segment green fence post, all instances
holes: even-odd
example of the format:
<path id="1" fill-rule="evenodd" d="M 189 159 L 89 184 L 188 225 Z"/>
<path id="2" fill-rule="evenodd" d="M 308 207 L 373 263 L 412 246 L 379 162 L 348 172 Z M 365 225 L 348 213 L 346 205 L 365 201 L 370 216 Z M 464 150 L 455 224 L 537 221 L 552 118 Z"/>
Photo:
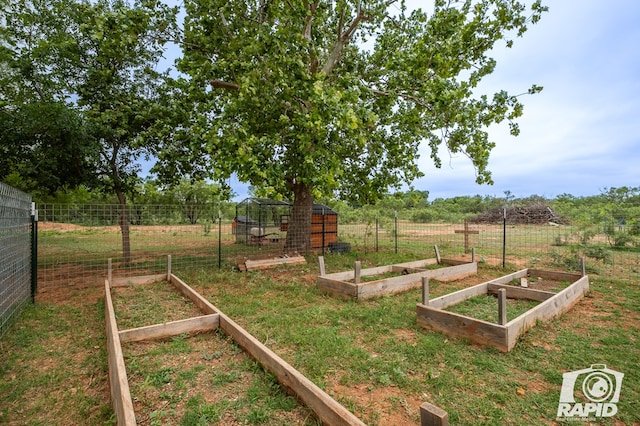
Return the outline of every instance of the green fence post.
<path id="1" fill-rule="evenodd" d="M 397 211 L 394 211 L 394 224 L 395 232 L 394 230 L 395 238 L 395 252 L 397 255 L 398 251 L 398 216 Z"/>
<path id="2" fill-rule="evenodd" d="M 503 210 L 503 237 L 502 258 L 502 265 L 503 269 L 505 268 L 506 258 L 506 207 L 504 207 Z"/>
<path id="3" fill-rule="evenodd" d="M 221 229 L 222 225 L 221 224 L 222 214 L 220 209 L 218 212 L 218 262 L 218 266 L 220 270 L 221 268 L 221 246 L 222 248 L 221 241 L 221 234 L 222 236 Z"/>
<path id="4" fill-rule="evenodd" d="M 380 251 L 379 250 L 379 219 L 378 214 L 376 214 L 375 219 L 376 238 L 375 242 L 376 248 L 376 252 Z"/>
<path id="5" fill-rule="evenodd" d="M 35 206 L 35 202 L 32 202 L 31 211 L 31 297 L 32 303 L 35 303 L 35 297 L 37 290 L 37 252 L 38 254 L 37 243 L 38 212 Z"/>

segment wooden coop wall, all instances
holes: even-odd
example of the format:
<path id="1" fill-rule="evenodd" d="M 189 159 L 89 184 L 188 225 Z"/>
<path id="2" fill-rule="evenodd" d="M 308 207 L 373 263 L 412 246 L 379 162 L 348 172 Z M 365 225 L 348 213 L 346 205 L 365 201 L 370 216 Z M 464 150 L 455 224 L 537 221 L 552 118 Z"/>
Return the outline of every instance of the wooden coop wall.
<path id="1" fill-rule="evenodd" d="M 313 213 L 311 221 L 311 247 L 315 249 L 323 248 L 327 248 L 329 244 L 337 242 L 338 228 L 338 218 L 336 214 L 324 214 Z"/>

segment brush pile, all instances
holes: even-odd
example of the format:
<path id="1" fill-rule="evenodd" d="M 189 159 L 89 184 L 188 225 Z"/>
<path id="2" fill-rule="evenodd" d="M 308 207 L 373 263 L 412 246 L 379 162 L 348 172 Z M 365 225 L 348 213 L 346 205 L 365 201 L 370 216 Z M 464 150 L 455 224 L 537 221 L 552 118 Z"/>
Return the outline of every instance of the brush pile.
<path id="1" fill-rule="evenodd" d="M 540 203 L 536 203 L 528 206 L 514 206 L 506 207 L 506 224 L 548 224 L 552 225 L 569 224 L 569 220 L 563 217 L 558 215 L 548 206 Z M 496 207 L 484 213 L 468 219 L 468 223 L 483 224 L 494 224 L 503 222 L 504 212 L 504 207 Z"/>

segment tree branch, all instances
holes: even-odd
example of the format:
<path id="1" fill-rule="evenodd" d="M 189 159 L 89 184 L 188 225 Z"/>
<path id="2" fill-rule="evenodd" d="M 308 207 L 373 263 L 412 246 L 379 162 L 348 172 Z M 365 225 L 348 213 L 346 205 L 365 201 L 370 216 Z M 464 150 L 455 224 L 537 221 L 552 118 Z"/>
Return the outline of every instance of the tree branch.
<path id="1" fill-rule="evenodd" d="M 224 81 L 220 80 L 212 80 L 211 79 L 210 84 L 212 88 L 220 88 L 230 90 L 239 90 L 240 86 L 238 84 Z"/>
<path id="2" fill-rule="evenodd" d="M 401 98 L 411 101 L 418 105 L 422 106 L 432 112 L 434 111 L 432 105 L 416 96 L 401 92 L 397 92 L 396 95 Z M 391 94 L 387 92 L 378 89 L 365 86 L 374 94 L 378 96 L 387 97 L 391 96 Z"/>
<path id="3" fill-rule="evenodd" d="M 339 61 L 341 57 L 343 49 L 348 43 L 360 24 L 360 22 L 368 20 L 368 16 L 363 11 L 359 11 L 349 27 L 339 35 L 322 69 L 326 75 L 329 75 L 333 70 L 335 66 Z"/>
<path id="4" fill-rule="evenodd" d="M 229 24 L 223 12 L 221 10 L 219 13 L 221 21 L 226 32 L 230 39 L 231 39 L 233 35 L 230 28 Z"/>
<path id="5" fill-rule="evenodd" d="M 315 2 L 309 5 L 310 14 L 306 19 L 305 27 L 303 32 L 303 36 L 309 43 L 311 46 L 311 35 L 312 23 L 319 4 L 320 0 L 316 0 Z M 315 74 L 317 70 L 318 64 L 318 60 L 312 48 L 310 48 L 309 51 L 310 58 L 310 62 L 309 69 L 311 74 Z"/>
<path id="6" fill-rule="evenodd" d="M 311 33 L 312 23 L 315 16 L 316 11 L 319 4 L 319 0 L 316 0 L 315 2 L 309 5 L 309 8 L 311 13 L 310 14 L 306 19 L 305 27 L 303 33 L 304 38 L 309 41 L 311 41 Z"/>

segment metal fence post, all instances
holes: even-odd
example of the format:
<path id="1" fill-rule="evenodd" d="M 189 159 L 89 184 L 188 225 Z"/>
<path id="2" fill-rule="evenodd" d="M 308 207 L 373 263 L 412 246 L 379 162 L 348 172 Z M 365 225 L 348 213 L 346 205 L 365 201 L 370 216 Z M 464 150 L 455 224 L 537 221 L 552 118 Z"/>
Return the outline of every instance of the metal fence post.
<path id="1" fill-rule="evenodd" d="M 398 215 L 397 211 L 398 210 L 394 211 L 394 225 L 395 231 L 394 229 L 395 239 L 395 252 L 397 255 L 398 251 Z"/>
<path id="2" fill-rule="evenodd" d="M 377 213 L 376 212 L 375 221 L 375 227 L 376 231 L 375 242 L 376 252 L 380 251 L 379 250 L 379 217 Z"/>
<path id="3" fill-rule="evenodd" d="M 503 210 L 503 237 L 502 258 L 502 265 L 503 269 L 505 268 L 506 260 L 506 207 L 504 207 Z"/>
<path id="4" fill-rule="evenodd" d="M 222 225 L 222 214 L 220 209 L 218 212 L 218 266 L 220 270 L 221 268 L 221 258 L 222 260 L 221 248 L 222 246 L 221 241 L 222 229 L 221 231 Z"/>
<path id="5" fill-rule="evenodd" d="M 321 239 L 322 243 L 320 244 L 322 245 L 321 252 L 323 256 L 325 253 L 325 210 L 326 209 L 322 208 L 322 235 Z"/>
<path id="6" fill-rule="evenodd" d="M 38 225 L 38 211 L 35 202 L 32 202 L 31 207 L 31 299 L 32 303 L 35 303 L 35 296 L 37 292 L 37 273 L 38 253 L 38 249 L 37 245 L 38 241 L 37 233 Z"/>

